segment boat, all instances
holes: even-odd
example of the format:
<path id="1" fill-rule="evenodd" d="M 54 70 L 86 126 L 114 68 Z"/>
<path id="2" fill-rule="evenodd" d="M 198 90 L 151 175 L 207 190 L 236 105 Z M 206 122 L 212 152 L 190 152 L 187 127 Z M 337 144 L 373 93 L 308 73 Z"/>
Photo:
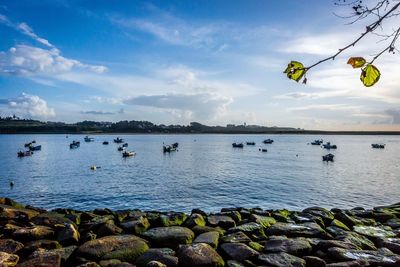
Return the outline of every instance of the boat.
<path id="1" fill-rule="evenodd" d="M 32 151 L 20 151 L 17 153 L 18 157 L 20 157 L 30 156 L 34 153 Z"/>
<path id="2" fill-rule="evenodd" d="M 175 149 L 177 148 L 167 145 L 169 146 L 163 146 L 163 152 L 165 153 L 169 153 L 177 150 Z"/>
<path id="3" fill-rule="evenodd" d="M 334 155 L 330 153 L 329 154 L 322 156 L 322 160 L 325 161 L 333 161 L 334 157 Z"/>
<path id="4" fill-rule="evenodd" d="M 119 146 L 117 150 L 119 151 L 123 151 L 125 148 L 121 146 L 120 147 Z"/>
<path id="5" fill-rule="evenodd" d="M 237 148 L 243 148 L 243 146 L 244 148 L 243 143 L 232 143 L 232 147 Z"/>
<path id="6" fill-rule="evenodd" d="M 124 140 L 118 137 L 115 139 L 114 138 L 114 142 L 117 143 L 123 143 L 124 141 Z"/>
<path id="7" fill-rule="evenodd" d="M 173 149 L 174 148 L 177 148 L 179 144 L 180 143 L 176 142 L 172 144 Z"/>
<path id="8" fill-rule="evenodd" d="M 136 154 L 136 152 L 134 152 L 124 151 L 122 154 L 123 157 L 129 157 L 137 155 Z"/>
<path id="9" fill-rule="evenodd" d="M 323 144 L 323 148 L 328 149 L 337 149 L 337 146 L 335 145 L 333 145 L 329 142 L 325 143 L 327 144 Z"/>
<path id="10" fill-rule="evenodd" d="M 95 139 L 88 136 L 85 136 L 84 141 L 87 142 L 93 142 L 94 140 Z"/>
<path id="11" fill-rule="evenodd" d="M 80 147 L 80 142 L 78 141 L 72 141 L 72 143 L 70 143 L 70 149 L 74 149 Z"/>
<path id="12" fill-rule="evenodd" d="M 108 141 L 105 141 L 101 144 L 106 145 L 110 144 L 109 143 Z"/>
<path id="13" fill-rule="evenodd" d="M 255 142 L 246 142 L 246 145 L 255 145 Z"/>
<path id="14" fill-rule="evenodd" d="M 259 151 L 263 152 L 267 152 L 269 150 L 265 149 L 259 149 Z"/>
<path id="15" fill-rule="evenodd" d="M 385 144 L 371 144 L 372 148 L 384 149 L 385 148 Z"/>
<path id="16" fill-rule="evenodd" d="M 24 147 L 30 147 L 32 144 L 32 142 L 28 143 L 26 143 L 25 142 Z"/>
<path id="17" fill-rule="evenodd" d="M 323 140 L 321 139 L 319 140 L 313 140 L 315 141 L 311 142 L 311 145 L 316 145 L 320 146 L 323 142 Z"/>
<path id="18" fill-rule="evenodd" d="M 275 141 L 271 139 L 267 139 L 262 142 L 265 144 L 271 144 Z"/>
<path id="19" fill-rule="evenodd" d="M 128 143 L 125 143 L 121 146 L 124 147 L 128 147 Z"/>
<path id="20" fill-rule="evenodd" d="M 35 146 L 31 145 L 30 147 L 29 145 L 29 150 L 32 151 L 37 151 L 41 150 L 41 145 Z"/>

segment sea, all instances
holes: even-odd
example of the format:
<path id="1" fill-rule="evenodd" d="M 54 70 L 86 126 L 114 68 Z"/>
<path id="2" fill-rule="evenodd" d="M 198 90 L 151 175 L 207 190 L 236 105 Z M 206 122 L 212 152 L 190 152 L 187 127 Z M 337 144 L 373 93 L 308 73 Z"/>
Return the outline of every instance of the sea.
<path id="1" fill-rule="evenodd" d="M 0 135 L 0 197 L 9 197 L 19 202 L 47 209 L 70 208 L 81 210 L 91 210 L 97 208 L 153 210 L 166 211 L 189 211 L 196 207 L 208 212 L 215 212 L 228 207 L 260 207 L 264 209 L 279 209 L 300 210 L 311 206 L 347 208 L 360 207 L 368 208 L 400 202 L 400 136 L 382 135 L 235 135 L 210 134 L 154 135 L 149 134 L 115 135 L 92 135 L 94 142 L 84 142 L 84 135 L 37 134 L 33 135 Z M 19 158 L 17 152 L 25 149 L 24 144 L 33 141 L 42 146 L 41 151 L 35 151 L 32 156 Z M 127 150 L 136 152 L 136 156 L 124 158 L 113 140 L 118 137 L 123 138 L 128 144 Z M 337 145 L 337 149 L 329 151 L 321 147 L 309 144 L 317 138 Z M 177 151 L 163 153 L 162 146 L 179 142 Z M 334 162 L 322 162 L 322 156 L 329 153 L 334 154 Z M 372 149 L 371 143 L 386 143 L 385 149 Z M 73 140 L 80 141 L 80 148 L 70 149 L 69 145 Z M 244 148 L 232 148 L 232 142 L 244 142 Z M 275 141 L 271 144 L 263 144 L 263 140 L 269 138 Z M 255 146 L 246 145 L 245 141 L 255 141 Z M 103 141 L 108 141 L 109 145 L 102 145 Z M 264 153 L 259 149 L 268 149 Z"/>

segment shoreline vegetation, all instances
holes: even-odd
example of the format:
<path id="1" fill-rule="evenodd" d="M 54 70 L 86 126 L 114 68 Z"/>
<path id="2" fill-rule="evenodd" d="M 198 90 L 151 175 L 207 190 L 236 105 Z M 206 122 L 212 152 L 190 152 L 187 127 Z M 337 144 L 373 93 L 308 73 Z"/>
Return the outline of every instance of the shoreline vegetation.
<path id="1" fill-rule="evenodd" d="M 277 210 L 266 210 L 259 208 L 224 208 L 218 213 L 207 213 L 199 209 L 193 209 L 191 213 L 174 212 L 142 211 L 137 209 L 125 210 L 96 209 L 91 211 L 79 211 L 66 208 L 60 208 L 50 211 L 19 203 L 9 198 L 0 198 L 0 266 L 65 266 L 96 267 L 100 266 L 115 267 L 150 266 L 167 267 L 237 267 L 250 266 L 303 267 L 400 266 L 400 203 L 368 209 L 357 207 L 350 209 L 340 209 L 336 208 L 329 210 L 319 207 L 310 207 L 301 211 Z"/>
<path id="2" fill-rule="evenodd" d="M 209 126 L 196 122 L 192 122 L 188 125 L 172 125 L 156 124 L 146 121 L 130 121 L 108 122 L 85 121 L 74 123 L 52 122 L 44 122 L 36 120 L 26 119 L 21 119 L 17 117 L 8 117 L 4 118 L 0 117 L 0 134 L 299 134 L 322 135 L 400 135 L 400 131 L 333 131 L 311 130 L 287 127 L 271 127 L 256 125 L 239 125 L 229 124 L 225 126 Z"/>

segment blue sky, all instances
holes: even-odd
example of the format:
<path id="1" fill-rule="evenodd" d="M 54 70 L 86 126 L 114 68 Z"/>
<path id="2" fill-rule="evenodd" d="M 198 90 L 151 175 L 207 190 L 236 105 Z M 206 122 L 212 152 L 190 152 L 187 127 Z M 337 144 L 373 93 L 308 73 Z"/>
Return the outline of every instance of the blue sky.
<path id="1" fill-rule="evenodd" d="M 348 56 L 371 56 L 376 51 L 370 47 L 372 42 L 377 49 L 383 45 L 371 37 L 336 60 L 320 66 L 309 73 L 307 86 L 288 80 L 282 72 L 290 60 L 299 60 L 309 65 L 329 55 L 350 42 L 364 30 L 363 22 L 345 26 L 347 21 L 332 14 L 346 14 L 348 7 L 336 7 L 333 1 L 308 0 L 256 1 L 85 1 L 72 0 L 12 1 L 2 0 L 0 4 L 0 115 L 11 114 L 43 120 L 74 122 L 87 119 L 99 121 L 144 120 L 168 124 L 185 124 L 194 121 L 212 125 L 239 124 L 243 123 L 333 130 L 400 130 L 400 98 L 397 55 L 385 55 L 376 62 L 383 74 L 377 86 L 369 88 L 363 87 L 359 80 L 359 70 L 354 70 L 346 64 Z"/>

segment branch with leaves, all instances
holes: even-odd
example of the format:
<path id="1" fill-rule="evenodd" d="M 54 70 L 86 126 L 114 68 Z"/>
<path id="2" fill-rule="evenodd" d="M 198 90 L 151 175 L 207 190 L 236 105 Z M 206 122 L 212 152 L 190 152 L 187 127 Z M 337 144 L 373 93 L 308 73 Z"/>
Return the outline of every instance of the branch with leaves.
<path id="1" fill-rule="evenodd" d="M 387 52 L 394 54 L 396 51 L 400 51 L 395 47 L 400 34 L 400 24 L 390 33 L 386 34 L 377 34 L 376 30 L 382 27 L 383 22 L 393 17 L 400 15 L 400 0 L 384 0 L 378 1 L 376 5 L 371 8 L 363 4 L 362 0 L 355 0 L 348 3 L 346 0 L 339 0 L 334 4 L 339 5 L 348 5 L 352 7 L 353 13 L 352 15 L 345 18 L 351 18 L 354 20 L 350 24 L 357 22 L 370 16 L 375 16 L 376 20 L 366 26 L 366 30 L 357 38 L 353 42 L 338 50 L 338 52 L 311 65 L 306 67 L 301 62 L 295 61 L 291 61 L 288 65 L 284 72 L 288 78 L 299 82 L 302 78 L 305 85 L 307 83 L 307 79 L 306 75 L 309 70 L 329 60 L 334 60 L 343 52 L 355 46 L 366 36 L 370 34 L 374 34 L 380 36 L 382 41 L 388 42 L 388 44 L 383 50 L 379 52 L 368 62 L 362 57 L 352 57 L 346 62 L 354 68 L 361 68 L 361 72 L 360 79 L 364 85 L 368 87 L 372 86 L 378 82 L 381 74 L 378 68 L 372 64 L 383 54 Z"/>

